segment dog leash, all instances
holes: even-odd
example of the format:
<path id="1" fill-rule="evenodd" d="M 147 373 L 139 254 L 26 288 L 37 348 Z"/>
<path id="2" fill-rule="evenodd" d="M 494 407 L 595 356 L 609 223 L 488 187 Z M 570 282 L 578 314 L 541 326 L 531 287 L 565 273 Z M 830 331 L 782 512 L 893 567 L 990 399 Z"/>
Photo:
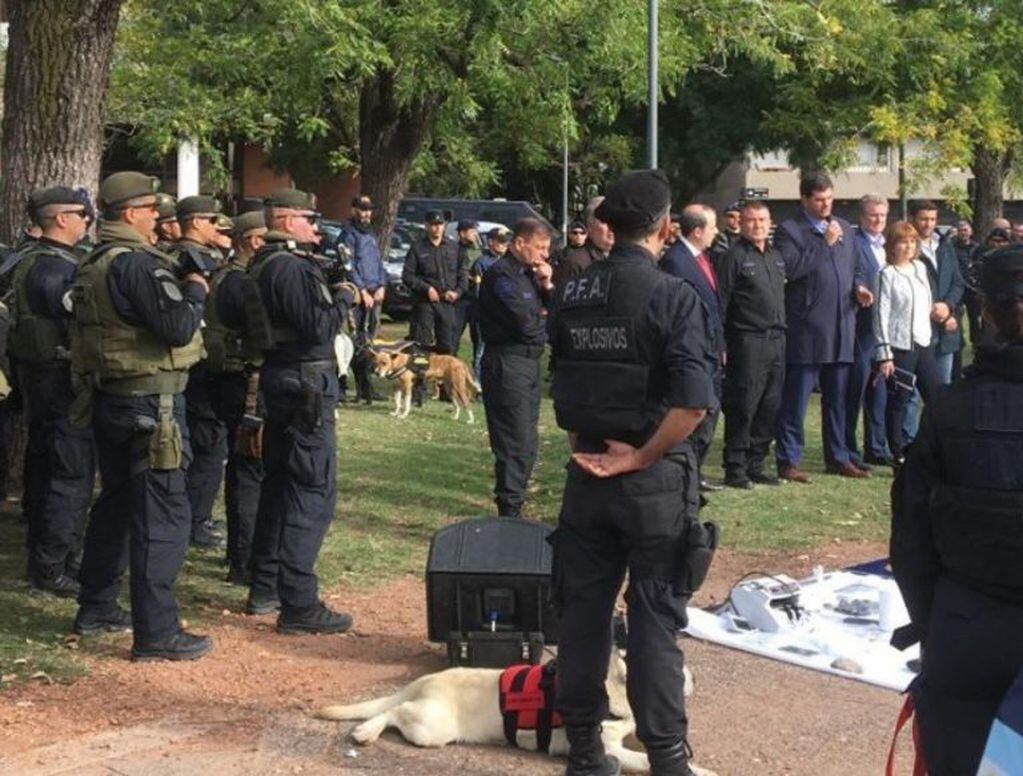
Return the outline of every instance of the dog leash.
<path id="1" fill-rule="evenodd" d="M 894 776 L 894 758 L 897 741 L 902 730 L 912 718 L 912 738 L 914 749 L 914 755 L 913 776 L 927 776 L 927 769 L 920 740 L 919 723 L 918 718 L 914 718 L 915 708 L 912 694 L 907 693 L 906 698 L 897 720 L 888 755 L 885 772 L 885 776 Z"/>

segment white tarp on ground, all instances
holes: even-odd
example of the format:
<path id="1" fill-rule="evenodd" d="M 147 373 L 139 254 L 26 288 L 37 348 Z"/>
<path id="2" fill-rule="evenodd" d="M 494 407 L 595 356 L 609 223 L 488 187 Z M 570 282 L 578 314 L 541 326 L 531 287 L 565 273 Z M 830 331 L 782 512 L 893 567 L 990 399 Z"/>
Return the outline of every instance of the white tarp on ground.
<path id="1" fill-rule="evenodd" d="M 905 690 L 915 675 L 906 662 L 920 657 L 918 645 L 901 652 L 888 645 L 892 631 L 909 621 L 897 586 L 881 561 L 850 569 L 820 573 L 800 582 L 799 604 L 806 612 L 796 624 L 774 633 L 737 629 L 730 614 L 735 610 L 729 602 L 711 611 L 692 608 L 688 609 L 689 623 L 686 632 L 693 637 L 770 658 L 899 691 Z"/>

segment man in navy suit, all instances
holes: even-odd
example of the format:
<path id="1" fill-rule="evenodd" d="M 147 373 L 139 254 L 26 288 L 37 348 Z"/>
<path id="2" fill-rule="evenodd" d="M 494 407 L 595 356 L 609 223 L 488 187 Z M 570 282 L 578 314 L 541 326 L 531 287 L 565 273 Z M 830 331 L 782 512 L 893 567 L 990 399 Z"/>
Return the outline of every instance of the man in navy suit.
<path id="1" fill-rule="evenodd" d="M 804 443 L 804 421 L 809 398 L 816 382 L 820 384 L 825 463 L 827 472 L 854 478 L 868 477 L 869 473 L 854 463 L 846 443 L 846 399 L 854 352 L 855 318 L 854 279 L 856 259 L 853 237 L 849 223 L 832 215 L 834 195 L 832 181 L 824 174 L 816 173 L 804 177 L 800 183 L 801 209 L 797 216 L 782 223 L 775 234 L 774 244 L 786 264 L 786 369 L 781 408 L 777 419 L 776 453 L 779 477 L 804 484 L 811 480 L 801 467 Z"/>
<path id="2" fill-rule="evenodd" d="M 878 273 L 886 263 L 885 236 L 889 206 L 887 199 L 877 194 L 866 194 L 860 200 L 859 227 L 854 230 L 854 243 L 856 250 L 855 278 L 857 299 L 860 306 L 856 313 L 856 331 L 854 347 L 854 357 L 847 398 L 846 421 L 846 442 L 852 462 L 858 466 L 865 464 L 891 465 L 891 457 L 888 451 L 885 430 L 886 385 L 883 380 L 877 380 L 874 371 L 874 353 L 877 344 L 873 326 L 874 294 Z M 864 420 L 864 447 L 861 457 L 857 437 L 857 428 L 861 414 Z"/>
<path id="3" fill-rule="evenodd" d="M 661 269 L 670 274 L 688 281 L 696 290 L 707 312 L 707 327 L 711 347 L 707 350 L 715 355 L 716 362 L 713 366 L 713 379 L 716 397 L 720 406 L 725 343 L 717 279 L 708 255 L 718 233 L 715 210 L 699 203 L 685 206 L 680 216 L 681 239 L 670 248 L 661 260 Z M 720 411 L 719 407 L 709 411 L 690 437 L 702 468 L 713 438 Z M 720 490 L 722 486 L 711 484 L 700 474 L 700 491 Z"/>

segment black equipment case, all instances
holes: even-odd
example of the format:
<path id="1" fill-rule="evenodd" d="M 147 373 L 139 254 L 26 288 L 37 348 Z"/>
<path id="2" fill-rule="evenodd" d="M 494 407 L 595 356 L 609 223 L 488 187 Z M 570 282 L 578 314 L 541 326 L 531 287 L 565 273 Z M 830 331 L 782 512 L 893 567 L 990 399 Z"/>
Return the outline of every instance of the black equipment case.
<path id="1" fill-rule="evenodd" d="M 429 640 L 447 644 L 450 665 L 504 667 L 517 663 L 540 663 L 544 645 L 557 643 L 557 621 L 550 595 L 552 551 L 547 539 L 553 528 L 542 524 L 517 518 L 482 518 L 468 520 L 440 529 L 431 540 L 426 575 Z"/>

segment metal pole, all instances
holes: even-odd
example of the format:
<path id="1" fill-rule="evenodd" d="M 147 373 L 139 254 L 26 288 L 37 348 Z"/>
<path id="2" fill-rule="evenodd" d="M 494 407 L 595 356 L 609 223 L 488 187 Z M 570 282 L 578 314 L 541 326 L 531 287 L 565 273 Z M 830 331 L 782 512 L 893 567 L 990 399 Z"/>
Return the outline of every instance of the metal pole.
<path id="1" fill-rule="evenodd" d="M 648 167 L 655 170 L 658 166 L 658 18 L 658 0 L 648 0 L 648 118 L 647 135 Z"/>
<path id="2" fill-rule="evenodd" d="M 569 214 L 569 143 L 567 118 L 564 126 L 563 149 L 562 192 L 562 237 L 563 245 L 567 245 L 568 224 Z"/>
<path id="3" fill-rule="evenodd" d="M 898 156 L 898 191 L 900 204 L 901 220 L 908 220 L 908 195 L 906 177 L 905 143 L 899 143 L 897 148 Z"/>

